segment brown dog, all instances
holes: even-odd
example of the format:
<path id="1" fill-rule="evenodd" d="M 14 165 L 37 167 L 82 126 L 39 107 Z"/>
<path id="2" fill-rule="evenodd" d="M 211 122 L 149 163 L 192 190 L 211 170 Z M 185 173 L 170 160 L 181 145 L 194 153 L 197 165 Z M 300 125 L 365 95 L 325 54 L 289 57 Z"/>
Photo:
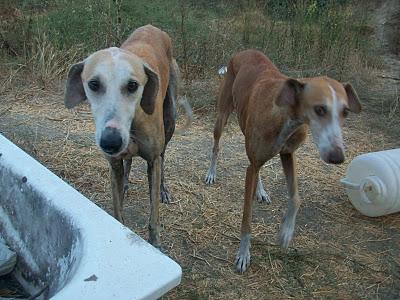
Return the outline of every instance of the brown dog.
<path id="1" fill-rule="evenodd" d="M 178 66 L 172 56 L 171 40 L 166 33 L 155 27 L 149 25 L 137 28 L 120 48 L 113 47 L 95 52 L 83 61 L 73 65 L 69 71 L 65 95 L 65 106 L 70 109 L 85 99 L 89 102 L 96 127 L 96 142 L 109 162 L 111 177 L 112 194 L 115 217 L 123 223 L 122 208 L 124 193 L 126 189 L 133 156 L 139 155 L 147 161 L 151 208 L 149 227 L 149 240 L 154 246 L 159 246 L 159 212 L 160 192 L 162 202 L 170 202 L 170 196 L 164 180 L 164 155 L 166 147 L 173 134 L 175 127 L 175 102 L 177 91 Z"/>
<path id="2" fill-rule="evenodd" d="M 205 179 L 207 184 L 215 182 L 217 157 L 219 149 L 219 141 L 224 127 L 231 112 L 236 108 L 240 127 L 245 137 L 246 152 L 250 162 L 246 175 L 244 209 L 241 230 L 241 241 L 235 262 L 237 271 L 244 272 L 250 263 L 250 243 L 252 208 L 252 202 L 255 196 L 259 201 L 270 202 L 269 198 L 263 188 L 259 173 L 260 168 L 267 161 L 279 153 L 286 178 L 289 195 L 288 209 L 283 219 L 279 236 L 280 243 L 283 248 L 287 248 L 292 239 L 295 225 L 295 220 L 300 204 L 297 182 L 294 151 L 305 141 L 307 133 L 307 127 L 310 127 L 314 142 L 319 150 L 321 158 L 327 163 L 338 164 L 344 162 L 344 149 L 341 128 L 344 119 L 350 111 L 358 113 L 362 110 L 358 97 L 350 84 L 343 85 L 335 80 L 327 77 L 304 78 L 296 80 L 283 75 L 263 53 L 255 50 L 246 50 L 237 54 L 230 60 L 225 77 L 222 83 L 217 104 L 217 119 L 214 130 L 214 143 L 211 164 Z"/>

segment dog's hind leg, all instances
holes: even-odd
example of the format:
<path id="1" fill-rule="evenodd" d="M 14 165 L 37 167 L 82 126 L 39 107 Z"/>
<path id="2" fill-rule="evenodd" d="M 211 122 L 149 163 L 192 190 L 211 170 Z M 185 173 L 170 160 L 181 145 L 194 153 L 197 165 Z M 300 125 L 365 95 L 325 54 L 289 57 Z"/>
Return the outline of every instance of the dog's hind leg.
<path id="1" fill-rule="evenodd" d="M 219 150 L 219 144 L 222 133 L 225 126 L 226 126 L 229 115 L 231 114 L 234 108 L 233 101 L 232 88 L 235 77 L 230 67 L 225 76 L 224 81 L 221 87 L 220 92 L 217 103 L 217 119 L 214 128 L 214 142 L 212 151 L 210 167 L 205 177 L 205 183 L 210 184 L 215 183 L 216 179 L 216 169 L 217 161 Z"/>
<path id="2" fill-rule="evenodd" d="M 176 116 L 176 99 L 178 91 L 178 82 L 179 70 L 177 65 L 175 60 L 170 68 L 170 75 L 168 87 L 165 99 L 163 105 L 163 117 L 165 137 L 165 144 L 164 149 L 161 155 L 161 175 L 160 198 L 161 203 L 171 203 L 171 198 L 170 193 L 165 181 L 165 154 L 166 148 L 168 143 L 171 139 L 175 130 Z"/>
<path id="3" fill-rule="evenodd" d="M 271 202 L 271 200 L 269 196 L 264 189 L 263 185 L 260 174 L 258 177 L 258 181 L 256 191 L 256 197 L 257 201 L 261 203 L 265 203 L 270 204 Z"/>
<path id="4" fill-rule="evenodd" d="M 129 176 L 131 168 L 132 162 L 132 158 L 131 158 L 123 161 L 124 173 L 124 193 L 126 194 L 127 191 L 129 186 Z"/>
<path id="5" fill-rule="evenodd" d="M 279 241 L 282 248 L 287 249 L 293 237 L 294 230 L 295 226 L 296 217 L 301 201 L 298 192 L 297 177 L 295 165 L 296 163 L 294 153 L 281 153 L 280 156 L 286 179 L 288 190 L 289 197 L 288 206 L 288 210 L 283 218 L 280 230 L 279 237 Z"/>

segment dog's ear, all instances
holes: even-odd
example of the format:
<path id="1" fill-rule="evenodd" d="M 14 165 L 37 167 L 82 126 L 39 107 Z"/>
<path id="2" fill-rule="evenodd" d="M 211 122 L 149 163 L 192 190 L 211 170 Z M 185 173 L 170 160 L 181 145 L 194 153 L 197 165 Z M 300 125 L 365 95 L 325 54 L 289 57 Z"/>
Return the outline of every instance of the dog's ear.
<path id="1" fill-rule="evenodd" d="M 348 100 L 349 110 L 354 113 L 360 113 L 362 108 L 361 109 L 361 104 L 358 96 L 351 84 L 347 83 L 343 85 L 346 92 Z"/>
<path id="2" fill-rule="evenodd" d="M 64 102 L 65 106 L 69 109 L 74 107 L 78 104 L 86 99 L 86 95 L 84 90 L 83 83 L 81 78 L 81 74 L 83 70 L 84 66 L 84 62 L 80 62 L 73 65 L 72 66 L 69 71 L 68 74 L 65 93 Z"/>
<path id="3" fill-rule="evenodd" d="M 144 88 L 141 101 L 140 104 L 142 108 L 146 114 L 152 114 L 154 111 L 155 106 L 156 98 L 159 88 L 159 82 L 158 75 L 146 65 L 144 65 L 144 70 L 148 78 L 147 82 Z"/>
<path id="4" fill-rule="evenodd" d="M 305 85 L 297 80 L 289 78 L 285 82 L 276 100 L 276 104 L 279 106 L 292 106 L 296 104 L 297 102 L 298 97 L 303 90 Z"/>

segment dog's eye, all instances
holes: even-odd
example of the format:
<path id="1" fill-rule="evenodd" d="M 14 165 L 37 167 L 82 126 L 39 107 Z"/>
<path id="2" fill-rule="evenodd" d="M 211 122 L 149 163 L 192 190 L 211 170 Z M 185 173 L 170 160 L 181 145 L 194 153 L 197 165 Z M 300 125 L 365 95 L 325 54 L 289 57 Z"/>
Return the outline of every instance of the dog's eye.
<path id="1" fill-rule="evenodd" d="M 127 89 L 129 93 L 133 93 L 137 90 L 138 86 L 138 83 L 137 82 L 133 80 L 129 80 L 128 84 L 127 85 Z"/>
<path id="2" fill-rule="evenodd" d="M 317 115 L 318 116 L 322 117 L 326 115 L 327 111 L 327 110 L 326 106 L 320 105 L 314 107 L 314 110 Z"/>
<path id="3" fill-rule="evenodd" d="M 349 113 L 349 109 L 348 108 L 344 108 L 343 113 L 343 117 L 346 118 L 347 117 Z"/>
<path id="4" fill-rule="evenodd" d="M 99 80 L 95 79 L 93 79 L 88 82 L 88 86 L 91 90 L 95 92 L 99 90 L 100 88 L 100 84 Z"/>

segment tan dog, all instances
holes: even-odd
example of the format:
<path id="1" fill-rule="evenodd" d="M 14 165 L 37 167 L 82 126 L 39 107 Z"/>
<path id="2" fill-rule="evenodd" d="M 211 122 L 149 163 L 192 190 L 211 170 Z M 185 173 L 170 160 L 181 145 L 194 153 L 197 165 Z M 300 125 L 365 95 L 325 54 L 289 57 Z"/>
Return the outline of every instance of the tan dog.
<path id="1" fill-rule="evenodd" d="M 280 243 L 283 248 L 287 248 L 293 236 L 296 216 L 300 205 L 296 173 L 296 165 L 294 153 L 307 137 L 307 127 L 310 127 L 314 142 L 319 150 L 321 158 L 327 163 L 338 164 L 344 162 L 344 149 L 341 128 L 344 119 L 350 111 L 358 113 L 362 110 L 358 97 L 350 84 L 342 84 L 328 77 L 305 78 L 296 80 L 283 75 L 263 53 L 253 50 L 247 50 L 237 54 L 230 60 L 224 80 L 221 86 L 217 107 L 217 119 L 214 130 L 214 143 L 211 164 L 205 179 L 207 184 L 215 182 L 217 157 L 219 149 L 219 141 L 224 127 L 231 112 L 236 108 L 240 127 L 245 137 L 246 150 L 250 163 L 246 174 L 244 207 L 241 231 L 241 241 L 235 262 L 237 271 L 244 272 L 250 263 L 250 243 L 252 208 L 252 202 L 255 197 L 260 201 L 270 202 L 269 198 L 263 188 L 259 173 L 260 168 L 267 161 L 279 153 L 286 178 L 289 195 L 288 209 L 283 219 L 279 236 Z"/>
<path id="2" fill-rule="evenodd" d="M 154 246 L 159 246 L 159 209 L 160 193 L 162 202 L 170 202 L 170 196 L 164 180 L 164 155 L 166 146 L 173 134 L 175 127 L 175 102 L 177 91 L 178 66 L 172 56 L 171 40 L 166 33 L 155 27 L 148 25 L 134 31 L 120 48 L 113 47 L 95 52 L 83 61 L 73 65 L 69 71 L 65 95 L 65 106 L 70 109 L 85 99 L 89 102 L 96 127 L 96 142 L 109 162 L 111 177 L 112 194 L 115 217 L 123 223 L 122 209 L 124 194 L 126 189 L 133 156 L 139 155 L 147 161 L 151 208 L 149 224 L 149 240 Z"/>

